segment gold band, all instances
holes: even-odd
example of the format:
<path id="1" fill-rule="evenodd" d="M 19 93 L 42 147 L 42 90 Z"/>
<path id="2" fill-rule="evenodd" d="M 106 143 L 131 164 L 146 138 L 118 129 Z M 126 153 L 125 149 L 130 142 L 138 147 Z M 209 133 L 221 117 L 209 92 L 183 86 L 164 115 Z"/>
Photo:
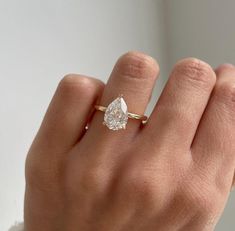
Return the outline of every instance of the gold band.
<path id="1" fill-rule="evenodd" d="M 128 118 L 137 120 L 141 120 L 144 125 L 147 121 L 148 117 L 144 115 L 140 115 L 133 113 L 128 112 Z M 95 109 L 99 111 L 104 112 L 106 111 L 107 107 L 99 105 L 95 105 Z"/>

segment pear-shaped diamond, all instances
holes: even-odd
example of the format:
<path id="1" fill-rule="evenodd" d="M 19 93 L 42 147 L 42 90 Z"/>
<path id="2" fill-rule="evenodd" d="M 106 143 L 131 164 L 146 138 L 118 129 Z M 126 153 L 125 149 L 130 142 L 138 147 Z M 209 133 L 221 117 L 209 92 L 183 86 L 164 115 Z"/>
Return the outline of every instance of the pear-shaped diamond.
<path id="1" fill-rule="evenodd" d="M 104 123 L 108 128 L 112 130 L 116 130 L 125 129 L 128 119 L 128 113 L 127 106 L 123 98 L 121 97 L 119 97 L 117 98 L 109 104 L 105 112 L 104 117 Z"/>

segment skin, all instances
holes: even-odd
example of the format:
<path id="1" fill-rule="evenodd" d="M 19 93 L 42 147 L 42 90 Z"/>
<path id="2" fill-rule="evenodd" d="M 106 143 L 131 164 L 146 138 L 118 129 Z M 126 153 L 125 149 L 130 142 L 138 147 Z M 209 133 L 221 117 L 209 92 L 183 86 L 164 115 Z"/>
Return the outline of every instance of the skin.
<path id="1" fill-rule="evenodd" d="M 126 130 L 112 131 L 102 124 L 104 113 L 93 110 L 96 103 L 106 106 L 121 93 L 128 105 L 128 111 L 143 114 L 148 104 L 160 68 L 153 58 L 139 52 L 129 52 L 121 57 L 117 62 L 106 85 L 93 78 L 72 74 L 65 77 L 60 82 L 36 137 L 29 151 L 26 162 L 25 225 L 25 231 L 92 231 L 127 231 L 131 230 L 166 231 L 208 231 L 213 230 L 224 208 L 233 183 L 235 164 L 235 67 L 227 64 L 221 66 L 215 71 L 206 63 L 194 58 L 183 59 L 176 64 L 162 93 L 146 125 L 141 125 L 140 121 L 129 120 Z M 89 128 L 86 132 L 85 127 L 89 121 Z"/>

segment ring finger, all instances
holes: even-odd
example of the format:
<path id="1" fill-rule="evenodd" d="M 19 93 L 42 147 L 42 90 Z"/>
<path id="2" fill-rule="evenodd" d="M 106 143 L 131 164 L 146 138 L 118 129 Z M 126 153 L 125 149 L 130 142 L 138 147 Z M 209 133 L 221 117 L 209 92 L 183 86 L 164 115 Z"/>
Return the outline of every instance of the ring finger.
<path id="1" fill-rule="evenodd" d="M 156 78 L 159 72 L 159 68 L 158 65 L 154 59 L 148 56 L 141 53 L 135 52 L 129 52 L 121 57 L 117 62 L 113 70 L 105 88 L 99 104 L 103 106 L 107 106 L 115 99 L 119 96 L 122 95 L 127 105 L 128 111 L 133 113 L 143 115 L 150 99 Z M 90 127 L 86 135 L 90 137 L 86 140 L 92 139 L 95 143 L 95 139 L 99 139 L 105 138 L 106 142 L 111 139 L 116 140 L 118 136 L 121 136 L 123 141 L 123 135 L 128 140 L 139 130 L 140 120 L 136 120 L 130 119 L 126 127 L 127 131 L 123 130 L 115 131 L 110 130 L 107 126 L 103 126 L 104 114 L 98 111 L 97 111 L 94 116 L 91 122 Z"/>

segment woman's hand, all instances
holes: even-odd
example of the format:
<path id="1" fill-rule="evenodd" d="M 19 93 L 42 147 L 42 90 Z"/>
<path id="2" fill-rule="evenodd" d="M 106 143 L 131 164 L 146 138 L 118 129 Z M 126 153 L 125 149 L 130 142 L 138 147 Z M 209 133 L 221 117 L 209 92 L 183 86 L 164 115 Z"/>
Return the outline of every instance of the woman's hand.
<path id="1" fill-rule="evenodd" d="M 102 124 L 104 113 L 94 110 L 94 105 L 98 101 L 100 105 L 106 106 L 122 93 L 128 107 L 128 111 L 143 115 L 149 101 L 159 68 L 153 59 L 141 53 L 130 52 L 118 59 L 107 85 L 95 79 L 77 75 L 68 75 L 60 83 L 29 152 L 26 163 L 25 226 L 25 231 L 131 231 L 176 231 L 196 231 L 213 230 L 223 210 L 231 188 L 235 169 L 235 68 L 230 65 L 223 65 L 214 72 L 208 64 L 193 58 L 183 60 L 175 65 L 168 82 L 146 125 L 142 126 L 139 120 L 129 119 L 126 130 L 112 131 Z M 85 127 L 89 121 L 89 128 L 86 132 Z"/>

